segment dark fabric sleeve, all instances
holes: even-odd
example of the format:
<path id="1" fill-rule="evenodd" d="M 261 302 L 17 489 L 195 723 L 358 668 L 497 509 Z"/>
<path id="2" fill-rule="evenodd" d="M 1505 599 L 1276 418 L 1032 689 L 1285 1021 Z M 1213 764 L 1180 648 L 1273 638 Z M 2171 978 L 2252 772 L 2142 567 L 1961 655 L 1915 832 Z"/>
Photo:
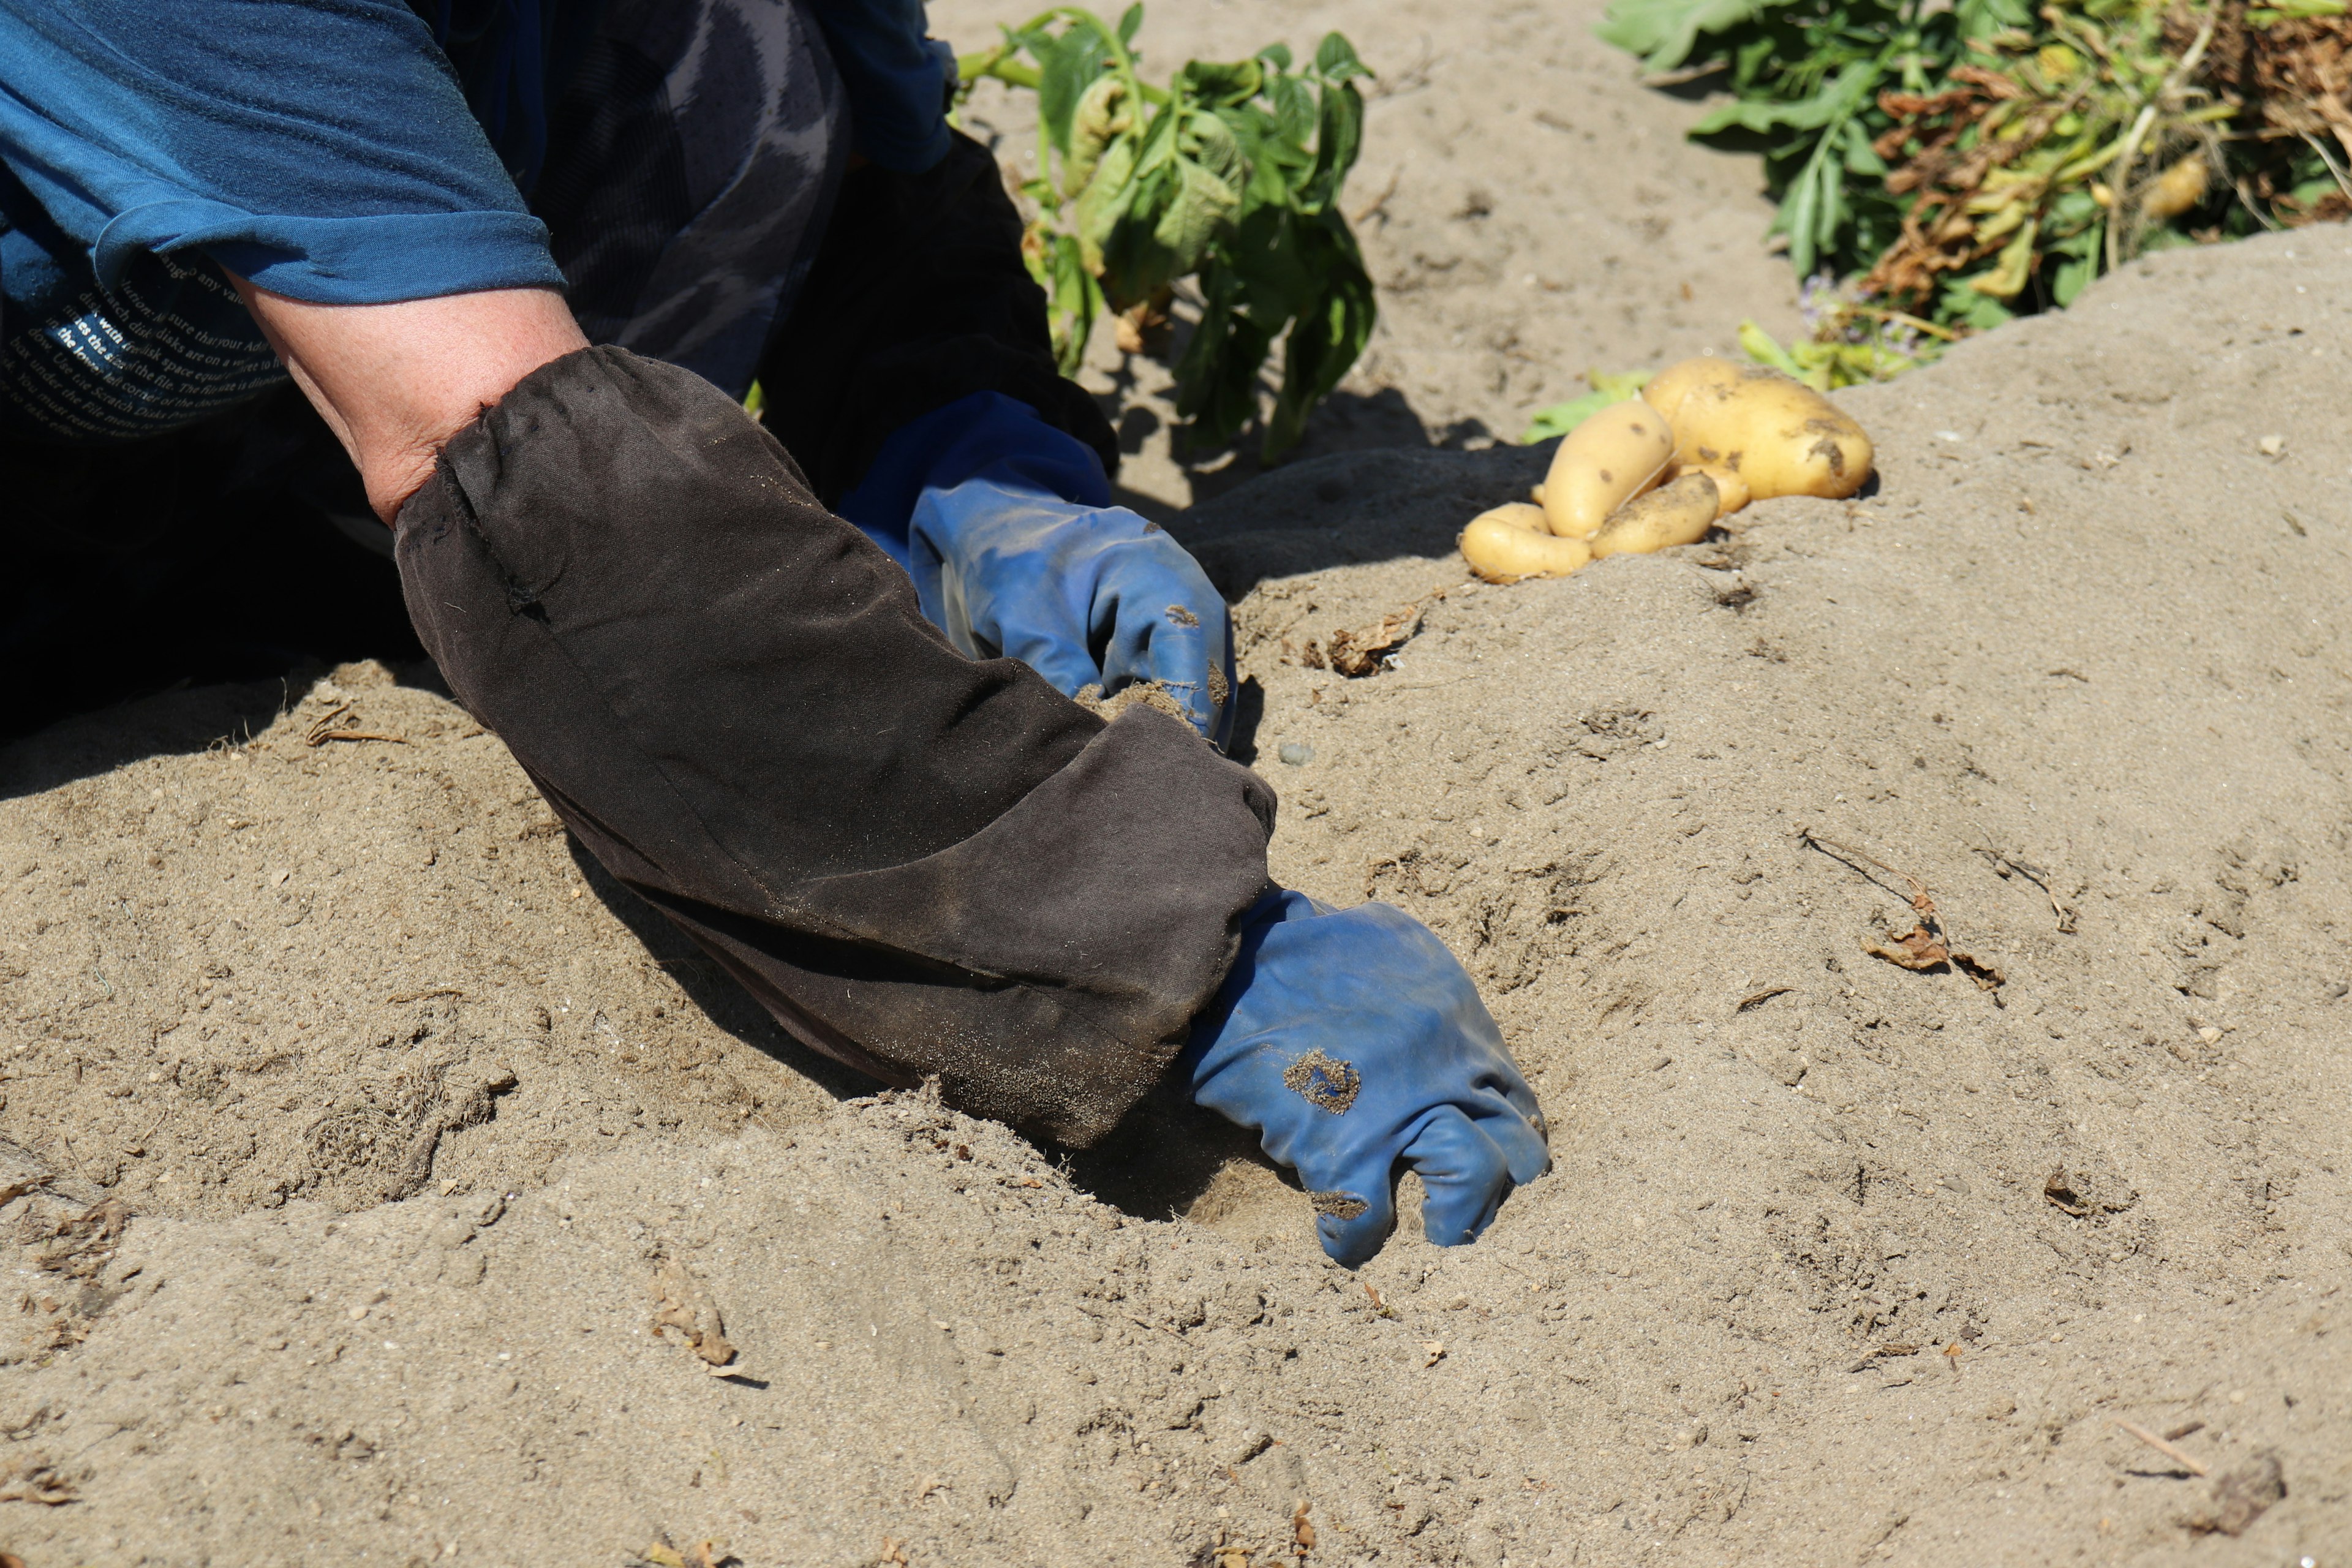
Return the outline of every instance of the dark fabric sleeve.
<path id="1" fill-rule="evenodd" d="M 396 556 L 415 627 L 459 700 L 506 742 L 562 819 L 604 865 L 691 934 L 806 1043 L 897 1085 L 934 1074 L 959 1104 L 1080 1145 L 1098 1137 L 1157 1080 L 1232 960 L 1240 918 L 1264 885 L 1274 800 L 1254 774 L 1216 756 L 1183 724 L 1139 707 L 1107 727 L 1013 659 L 966 660 L 921 617 L 908 577 L 856 531 L 818 507 L 784 450 L 730 400 L 691 374 L 607 346 L 583 351 L 533 374 L 446 448 L 436 474 L 398 516 Z"/>
<path id="2" fill-rule="evenodd" d="M 1113 474 L 1119 456 L 1111 428 L 1090 395 L 1055 371 L 1043 292 L 1029 276 L 1020 253 L 1022 225 L 989 151 L 959 132 L 938 166 L 916 175 L 869 166 L 848 174 L 812 275 L 761 360 L 764 419 L 805 469 L 820 500 L 832 507 L 856 483 L 889 435 L 923 414 L 977 392 L 998 392 L 1016 398 L 1094 449 Z"/>
<path id="3" fill-rule="evenodd" d="M 927 39 L 928 26 L 924 0 L 809 0 L 809 8 L 824 32 L 850 100 L 856 151 L 887 169 L 914 173 L 930 168 L 945 154 L 950 135 L 944 113 L 956 75 L 954 54 L 948 46 Z"/>

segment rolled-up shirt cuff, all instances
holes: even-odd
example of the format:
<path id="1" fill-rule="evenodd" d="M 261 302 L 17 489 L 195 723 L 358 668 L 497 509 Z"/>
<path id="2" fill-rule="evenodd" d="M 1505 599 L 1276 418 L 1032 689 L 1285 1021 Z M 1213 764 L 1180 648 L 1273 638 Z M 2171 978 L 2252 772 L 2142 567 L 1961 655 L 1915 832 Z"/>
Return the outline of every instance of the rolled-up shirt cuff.
<path id="1" fill-rule="evenodd" d="M 529 214 L 497 211 L 379 215 L 351 217 L 274 216 L 201 199 L 183 199 L 132 207 L 110 221 L 92 249 L 95 269 L 102 286 L 117 277 L 139 253 L 202 249 L 227 269 L 272 292 L 311 303 L 337 305 L 387 303 L 505 288 L 564 288 L 564 278 L 550 256 L 548 229 Z"/>

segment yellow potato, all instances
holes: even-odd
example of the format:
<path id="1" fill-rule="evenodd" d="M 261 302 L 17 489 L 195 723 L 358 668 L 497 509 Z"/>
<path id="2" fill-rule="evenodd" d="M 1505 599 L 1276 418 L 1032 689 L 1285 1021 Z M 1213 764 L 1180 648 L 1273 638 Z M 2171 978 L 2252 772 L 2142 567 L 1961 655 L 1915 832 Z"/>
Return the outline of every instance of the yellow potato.
<path id="1" fill-rule="evenodd" d="M 1543 484 L 1543 508 L 1552 534 L 1582 540 L 1596 531 L 1617 507 L 1651 486 L 1664 472 L 1673 453 L 1671 427 L 1652 406 L 1637 397 L 1612 405 L 1591 416 L 1561 439 Z"/>
<path id="2" fill-rule="evenodd" d="M 1582 540 L 1554 537 L 1549 531 L 1543 510 L 1531 504 L 1512 501 L 1477 516 L 1465 527 L 1458 541 L 1463 555 L 1475 574 L 1489 583 L 1509 583 L 1527 578 L 1565 576 L 1589 563 L 1593 552 Z"/>
<path id="3" fill-rule="evenodd" d="M 1840 500 L 1857 491 L 1872 473 L 1873 446 L 1857 423 L 1824 395 L 1774 370 L 1702 358 L 1679 363 L 1655 378 L 1643 395 L 1670 420 L 1675 442 L 1675 460 L 1684 468 L 1737 475 L 1755 500 L 1797 494 Z"/>
<path id="4" fill-rule="evenodd" d="M 1591 541 L 1591 556 L 1597 560 L 1619 553 L 1645 553 L 1674 546 L 1695 542 L 1703 538 L 1715 522 L 1720 500 L 1714 480 L 1706 472 L 1695 470 L 1623 505 Z"/>
<path id="5" fill-rule="evenodd" d="M 1693 389 L 1704 385 L 1727 387 L 1736 384 L 1746 365 L 1739 362 L 1710 356 L 1701 356 L 1679 362 L 1654 375 L 1643 387 L 1640 396 L 1673 422 L 1683 401 Z"/>
<path id="6" fill-rule="evenodd" d="M 1751 498 L 1748 484 L 1736 470 L 1696 465 L 1676 469 L 1675 477 L 1678 478 L 1686 473 L 1703 473 L 1715 481 L 1718 493 L 1718 517 L 1729 515 L 1743 509 Z"/>
<path id="7" fill-rule="evenodd" d="M 2201 205 L 2207 194 L 2210 172 L 2206 154 L 2201 150 L 2186 155 L 2169 166 L 2154 181 L 2141 206 L 2144 216 L 2158 223 L 2178 217 Z"/>

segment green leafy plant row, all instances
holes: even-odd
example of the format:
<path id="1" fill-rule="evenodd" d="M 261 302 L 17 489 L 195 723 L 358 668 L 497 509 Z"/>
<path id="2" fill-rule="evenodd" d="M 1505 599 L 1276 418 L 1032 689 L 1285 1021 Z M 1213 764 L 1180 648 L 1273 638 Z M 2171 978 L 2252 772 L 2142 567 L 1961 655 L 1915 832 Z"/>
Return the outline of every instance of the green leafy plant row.
<path id="1" fill-rule="evenodd" d="M 1718 83 L 1727 96 L 1691 129 L 1693 137 L 1762 151 L 1780 236 L 1805 287 L 1811 340 L 1781 349 L 1750 328 L 1750 352 L 1827 386 L 1882 378 L 1933 356 L 1951 337 L 2073 300 L 2093 278 L 2147 251 L 2352 215 L 2352 27 L 2344 0 L 2064 0 L 2034 8 L 2014 0 L 1614 0 L 1600 35 L 1665 78 Z"/>
<path id="2" fill-rule="evenodd" d="M 1037 172 L 1021 189 L 1036 214 L 1024 235 L 1024 257 L 1048 298 L 1056 352 L 1066 373 L 1076 371 L 1097 318 L 1117 311 L 1134 335 L 1164 321 L 1178 280 L 1195 279 L 1201 317 L 1175 368 L 1179 413 L 1212 441 L 1229 441 L 1261 413 L 1260 377 L 1279 345 L 1281 382 L 1264 417 L 1263 453 L 1268 460 L 1298 441 L 1307 413 L 1333 390 L 1364 349 L 1376 320 L 1373 287 L 1338 201 L 1360 145 L 1364 106 L 1355 80 L 1370 75 L 1345 37 L 1330 33 L 1303 66 L 1279 43 L 1239 62 L 1187 62 L 1163 87 L 1142 79 L 1135 43 L 1144 9 L 1133 5 L 1114 27 L 1085 9 L 1057 6 L 1004 32 L 1001 44 L 959 59 L 963 90 L 985 78 L 1035 91 L 1039 125 Z"/>

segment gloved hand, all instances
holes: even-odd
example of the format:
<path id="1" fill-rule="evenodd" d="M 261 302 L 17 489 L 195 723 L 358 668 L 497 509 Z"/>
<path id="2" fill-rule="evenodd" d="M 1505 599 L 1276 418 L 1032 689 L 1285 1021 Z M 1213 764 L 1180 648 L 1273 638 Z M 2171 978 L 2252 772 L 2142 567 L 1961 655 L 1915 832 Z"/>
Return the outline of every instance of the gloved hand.
<path id="1" fill-rule="evenodd" d="M 982 392 L 932 412 L 894 433 L 838 510 L 913 576 L 923 613 L 971 658 L 1010 656 L 1028 665 L 1066 696 L 1094 683 L 1108 695 L 1136 680 L 1156 680 L 1202 733 L 1222 747 L 1230 736 L 1232 645 L 1225 604 L 1188 553 L 1163 531 L 1131 510 L 1114 507 L 1099 460 L 1091 450 L 1010 396 Z"/>
<path id="2" fill-rule="evenodd" d="M 1198 1018 L 1179 1065 L 1197 1102 L 1259 1131 L 1265 1153 L 1296 1171 L 1311 1194 L 1324 1249 L 1350 1268 L 1375 1256 L 1396 1224 L 1392 1184 L 1400 1161 L 1416 1169 L 1425 1187 L 1424 1232 L 1433 1244 L 1454 1247 L 1476 1238 L 1511 1190 L 1549 1169 L 1546 1122 L 1468 975 L 1433 933 L 1402 910 L 1376 902 L 1338 911 L 1294 891 L 1273 891 L 1245 914 L 1239 956 L 1216 998 Z"/>

